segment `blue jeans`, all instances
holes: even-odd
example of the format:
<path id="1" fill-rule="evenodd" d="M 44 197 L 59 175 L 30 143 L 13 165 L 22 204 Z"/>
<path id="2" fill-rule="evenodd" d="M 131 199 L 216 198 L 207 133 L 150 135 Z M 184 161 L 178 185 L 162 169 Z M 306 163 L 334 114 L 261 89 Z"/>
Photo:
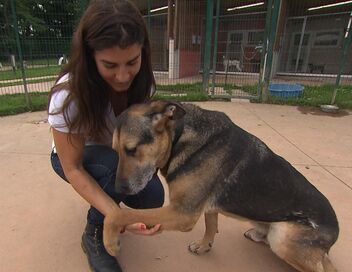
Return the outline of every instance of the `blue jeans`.
<path id="1" fill-rule="evenodd" d="M 128 206 L 137 209 L 162 207 L 164 200 L 164 190 L 160 180 L 156 174 L 152 178 L 144 189 L 135 195 L 123 195 L 115 192 L 115 179 L 118 162 L 118 155 L 115 150 L 107 146 L 101 145 L 91 145 L 84 148 L 83 165 L 85 169 L 96 181 L 105 192 L 118 203 L 122 202 Z M 104 216 L 98 210 L 91 206 L 88 211 L 87 218 L 88 223 L 96 225 L 103 225 Z M 51 163 L 54 170 L 61 178 L 67 181 L 57 154 L 52 151 L 51 158 Z"/>

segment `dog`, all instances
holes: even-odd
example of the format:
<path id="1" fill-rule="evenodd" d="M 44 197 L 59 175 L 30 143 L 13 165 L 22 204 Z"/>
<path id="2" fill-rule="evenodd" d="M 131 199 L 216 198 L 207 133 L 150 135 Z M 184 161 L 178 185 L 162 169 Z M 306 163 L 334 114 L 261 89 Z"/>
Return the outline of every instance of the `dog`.
<path id="1" fill-rule="evenodd" d="M 190 231 L 204 212 L 206 229 L 203 239 L 189 244 L 189 250 L 199 255 L 210 250 L 213 244 L 215 235 L 218 231 L 218 213 L 235 218 L 245 218 L 253 222 L 255 226 L 243 235 L 250 240 L 266 243 L 276 255 L 300 271 L 328 272 L 336 271 L 328 256 L 329 249 L 337 240 L 339 231 L 338 222 L 334 211 L 328 200 L 309 181 L 284 159 L 274 153 L 259 139 L 237 126 L 224 113 L 206 110 L 191 104 L 182 104 L 160 100 L 131 106 L 119 116 L 113 136 L 113 147 L 119 154 L 115 187 L 116 191 L 125 194 L 135 194 L 142 190 L 157 170 L 165 177 L 169 190 L 170 205 L 159 208 L 138 210 L 134 209 L 118 209 L 104 218 L 103 242 L 109 254 L 115 255 L 119 252 L 118 235 L 121 227 L 141 221 L 149 227 L 161 223 L 161 230 Z"/>
<path id="2" fill-rule="evenodd" d="M 233 59 L 227 59 L 224 55 L 223 57 L 223 62 L 224 70 L 227 71 L 229 67 L 234 66 L 236 69 L 236 71 L 242 72 L 241 64 L 239 60 Z"/>

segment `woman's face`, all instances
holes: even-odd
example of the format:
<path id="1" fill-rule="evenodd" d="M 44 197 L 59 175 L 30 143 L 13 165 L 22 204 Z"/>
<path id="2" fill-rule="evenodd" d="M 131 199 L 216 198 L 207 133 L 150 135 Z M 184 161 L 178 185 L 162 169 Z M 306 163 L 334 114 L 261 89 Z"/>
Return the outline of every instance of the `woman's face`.
<path id="1" fill-rule="evenodd" d="M 141 62 L 142 46 L 137 43 L 123 49 L 117 46 L 101 50 L 95 51 L 94 56 L 98 71 L 102 78 L 117 92 L 122 92 L 128 90 L 133 81 L 133 80 L 139 71 L 141 66 Z"/>

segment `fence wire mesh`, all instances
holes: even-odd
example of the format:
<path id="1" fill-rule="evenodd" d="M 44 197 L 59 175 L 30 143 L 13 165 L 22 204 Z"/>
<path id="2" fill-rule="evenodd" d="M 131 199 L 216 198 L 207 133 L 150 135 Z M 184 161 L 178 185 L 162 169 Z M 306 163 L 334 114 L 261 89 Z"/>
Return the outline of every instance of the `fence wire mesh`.
<path id="1" fill-rule="evenodd" d="M 159 90 L 167 89 L 169 85 L 180 84 L 180 93 L 186 84 L 193 85 L 201 91 L 206 80 L 208 93 L 223 94 L 238 97 L 250 97 L 257 96 L 257 86 L 260 78 L 261 64 L 270 65 L 270 82 L 291 82 L 309 84 L 319 84 L 334 83 L 339 72 L 342 84 L 352 84 L 352 44 L 346 42 L 345 36 L 348 25 L 352 5 L 338 5 L 341 0 L 266 0 L 262 1 L 228 0 L 132 0 L 140 10 L 149 28 L 152 51 L 152 63 Z M 62 67 L 69 59 L 69 46 L 76 22 L 89 1 L 79 0 L 0 0 L 0 94 L 25 93 L 24 82 L 29 92 L 48 92 Z M 268 3 L 280 1 L 277 24 L 268 25 Z M 266 28 L 276 32 L 272 50 L 273 54 L 272 61 L 262 52 L 267 43 Z M 343 56 L 347 56 L 342 68 Z M 210 34 L 210 42 L 205 38 Z"/>
<path id="2" fill-rule="evenodd" d="M 322 8 L 314 10 L 308 10 L 312 7 L 321 7 L 327 4 L 334 4 L 326 1 L 288 1 L 285 6 L 287 13 L 285 23 L 284 32 L 278 36 L 278 54 L 280 61 L 276 67 L 275 75 L 294 78 L 300 77 L 300 81 L 316 83 L 330 83 L 334 82 L 339 70 L 342 59 L 344 47 L 344 38 L 348 24 L 351 9 L 351 5 L 347 6 L 339 6 L 327 8 Z M 342 71 L 344 83 L 350 83 L 352 72 L 352 54 L 349 53 L 347 63 Z M 342 1 L 327 1 L 338 3 Z M 346 50 L 351 51 L 351 45 Z"/>
<path id="3" fill-rule="evenodd" d="M 37 1 L 25 0 L 5 0 L 0 2 L 0 37 L 1 41 L 0 46 L 0 94 L 7 94 L 20 93 L 24 92 L 24 78 L 29 92 L 47 92 L 51 87 L 61 68 L 68 60 L 68 55 L 71 38 L 75 24 L 81 13 L 84 3 L 74 0 Z"/>

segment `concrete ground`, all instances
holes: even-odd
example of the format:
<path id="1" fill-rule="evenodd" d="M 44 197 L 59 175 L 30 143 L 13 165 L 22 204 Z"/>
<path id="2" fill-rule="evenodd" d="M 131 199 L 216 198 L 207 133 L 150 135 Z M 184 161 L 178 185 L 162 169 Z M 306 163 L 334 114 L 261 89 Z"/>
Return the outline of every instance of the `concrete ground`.
<path id="1" fill-rule="evenodd" d="M 33 271 L 37 272 L 60 271 L 73 272 L 88 271 L 88 266 L 85 256 L 80 247 L 80 238 L 85 222 L 86 212 L 88 205 L 65 183 L 53 173 L 49 161 L 51 138 L 45 111 L 0 118 L 0 175 L 1 179 L 0 200 L 1 236 L 0 259 L 0 271 Z M 325 194 L 335 208 L 340 224 L 340 237 L 330 252 L 331 259 L 340 272 L 351 272 L 352 262 L 351 256 L 352 242 L 352 112 L 343 112 L 335 116 L 324 114 L 318 110 L 286 106 L 253 104 L 243 101 L 217 102 L 198 103 L 205 108 L 224 111 L 240 126 L 262 139 L 276 152 L 288 160 Z M 167 232 L 151 237 L 138 236 L 127 233 L 122 237 L 122 251 L 119 259 L 125 272 L 161 272 L 192 271 L 212 272 L 216 271 L 261 272 L 291 272 L 296 271 L 276 257 L 266 246 L 249 241 L 243 237 L 243 232 L 250 227 L 249 223 L 219 216 L 219 230 L 212 251 L 204 256 L 195 256 L 187 252 L 188 243 L 202 236 L 204 229 L 203 217 L 197 224 L 194 230 L 188 233 Z"/>

